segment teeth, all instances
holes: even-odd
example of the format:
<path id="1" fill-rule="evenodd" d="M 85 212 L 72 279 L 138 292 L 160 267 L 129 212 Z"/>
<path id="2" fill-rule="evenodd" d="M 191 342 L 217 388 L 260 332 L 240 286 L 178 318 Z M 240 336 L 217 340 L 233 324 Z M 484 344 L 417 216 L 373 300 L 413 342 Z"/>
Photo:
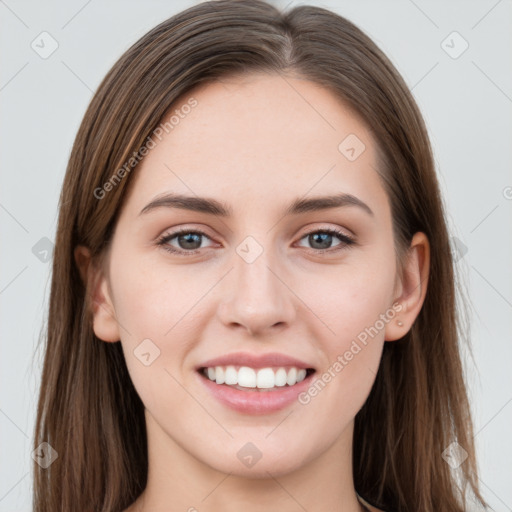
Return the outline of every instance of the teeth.
<path id="1" fill-rule="evenodd" d="M 290 386 L 296 383 L 297 381 L 297 370 L 296 368 L 292 368 L 288 371 L 287 378 L 287 384 Z"/>
<path id="2" fill-rule="evenodd" d="M 279 368 L 275 374 L 275 384 L 277 387 L 281 387 L 286 385 L 287 381 L 287 371 L 283 368 Z"/>
<path id="3" fill-rule="evenodd" d="M 237 370 L 235 366 L 215 366 L 203 370 L 203 374 L 210 380 L 220 384 L 250 388 L 268 389 L 287 385 L 292 386 L 306 378 L 306 370 L 302 368 L 291 367 L 288 370 L 282 367 L 275 369 L 269 367 L 263 368 L 257 370 L 249 367 L 243 366 Z"/>
<path id="4" fill-rule="evenodd" d="M 257 384 L 257 375 L 254 369 L 247 367 L 241 367 L 238 372 L 238 380 L 237 384 L 243 387 L 255 388 Z M 220 368 L 222 371 L 222 367 L 216 367 L 216 373 Z"/>
<path id="5" fill-rule="evenodd" d="M 236 385 L 238 382 L 238 373 L 234 367 L 235 366 L 229 366 L 226 368 L 225 375 L 225 384 L 232 385 Z M 208 368 L 208 370 L 213 370 L 213 374 L 214 376 L 216 372 L 215 368 Z"/>
<path id="6" fill-rule="evenodd" d="M 215 379 L 217 384 L 222 384 L 225 382 L 224 369 L 221 367 L 216 367 L 215 375 Z"/>
<path id="7" fill-rule="evenodd" d="M 275 387 L 275 375 L 274 371 L 270 368 L 259 369 L 256 375 L 256 384 L 258 388 L 271 388 Z"/>

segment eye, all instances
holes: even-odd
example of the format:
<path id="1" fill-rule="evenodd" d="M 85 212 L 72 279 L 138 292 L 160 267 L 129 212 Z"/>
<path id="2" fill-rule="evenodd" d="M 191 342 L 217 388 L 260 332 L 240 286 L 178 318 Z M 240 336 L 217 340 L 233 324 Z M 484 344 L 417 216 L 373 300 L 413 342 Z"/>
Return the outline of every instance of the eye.
<path id="1" fill-rule="evenodd" d="M 301 240 L 307 239 L 307 241 L 311 244 L 313 249 L 321 253 L 326 252 L 335 252 L 356 243 L 355 240 L 339 230 L 330 228 L 328 229 L 324 229 L 312 231 L 303 236 Z M 333 238 L 334 237 L 339 239 L 340 243 L 334 246 L 336 249 L 331 250 Z"/>
<path id="2" fill-rule="evenodd" d="M 210 240 L 212 239 L 202 231 L 183 228 L 174 232 L 165 234 L 156 241 L 157 245 L 174 254 L 181 256 L 185 256 L 198 253 L 201 248 L 203 238 Z M 331 252 L 336 252 L 357 243 L 353 239 L 339 230 L 330 228 L 312 231 L 303 236 L 300 240 L 307 239 L 312 246 L 312 250 L 320 253 Z M 337 238 L 340 242 L 331 249 L 332 245 L 333 237 Z M 178 247 L 172 245 L 171 241 L 176 240 Z"/>
<path id="3" fill-rule="evenodd" d="M 180 255 L 188 255 L 197 253 L 201 246 L 201 238 L 205 238 L 210 239 L 204 232 L 196 230 L 184 229 L 172 233 L 166 234 L 157 240 L 157 245 L 161 246 L 166 250 L 172 253 Z M 170 242 L 175 239 L 178 246 L 177 248 L 171 245 Z"/>

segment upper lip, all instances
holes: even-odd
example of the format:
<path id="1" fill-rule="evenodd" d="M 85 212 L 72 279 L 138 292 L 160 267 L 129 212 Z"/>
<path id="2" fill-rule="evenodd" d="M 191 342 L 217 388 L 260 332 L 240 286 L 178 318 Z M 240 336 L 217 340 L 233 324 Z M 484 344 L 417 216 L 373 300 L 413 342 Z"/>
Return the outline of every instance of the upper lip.
<path id="1" fill-rule="evenodd" d="M 208 360 L 200 364 L 196 369 L 208 367 L 233 365 L 240 366 L 247 366 L 253 368 L 278 367 L 290 366 L 307 369 L 314 368 L 310 365 L 300 360 L 293 357 L 278 353 L 269 353 L 257 355 L 245 352 L 236 352 Z"/>

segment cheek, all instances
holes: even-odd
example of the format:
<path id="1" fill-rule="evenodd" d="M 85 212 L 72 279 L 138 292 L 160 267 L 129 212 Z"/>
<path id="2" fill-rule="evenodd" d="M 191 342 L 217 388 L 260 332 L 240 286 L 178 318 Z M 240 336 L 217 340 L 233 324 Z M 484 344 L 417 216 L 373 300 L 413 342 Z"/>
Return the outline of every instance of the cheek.
<path id="1" fill-rule="evenodd" d="M 194 307 L 211 285 L 203 279 L 198 279 L 199 272 L 185 266 L 173 266 L 166 264 L 164 256 L 157 262 L 140 256 L 125 259 L 116 266 L 112 266 L 111 274 L 114 291 L 115 310 L 118 321 L 137 336 L 152 337 L 161 341 L 170 339 L 172 331 L 179 329 L 181 323 L 193 314 Z"/>
<path id="2" fill-rule="evenodd" d="M 317 379 L 321 380 L 312 392 L 318 406 L 322 403 L 336 404 L 342 409 L 346 408 L 350 414 L 355 414 L 362 405 L 371 389 L 378 369 L 384 341 L 386 325 L 394 320 L 395 310 L 391 307 L 394 278 L 394 261 L 392 255 L 385 257 L 378 258 L 365 262 L 361 261 L 359 266 L 353 265 L 341 267 L 324 278 L 317 276 L 315 287 L 309 286 L 311 292 L 308 296 L 308 304 L 310 308 L 321 321 L 316 323 L 314 336 L 322 346 L 322 350 L 327 357 L 324 365 L 318 373 Z M 315 393 L 323 396 L 317 400 Z M 315 412 L 323 415 L 322 409 Z"/>
<path id="3" fill-rule="evenodd" d="M 323 324 L 315 331 L 315 336 L 325 356 L 325 363 L 318 371 L 310 387 L 299 398 L 299 403 L 306 408 L 307 416 L 314 425 L 323 425 L 321 439 L 337 438 L 340 427 L 348 424 L 361 408 L 369 395 L 377 374 L 384 341 L 385 325 L 380 315 L 385 313 L 384 289 L 378 290 L 375 282 L 352 275 L 346 282 L 346 287 L 331 291 L 330 299 L 325 304 L 330 308 L 321 319 L 331 328 L 329 330 Z M 362 283 L 367 284 L 366 288 L 361 288 Z"/>
<path id="4" fill-rule="evenodd" d="M 164 418 L 172 418 L 175 410 L 186 407 L 190 398 L 177 382 L 183 382 L 182 363 L 194 339 L 194 311 L 193 307 L 204 292 L 198 284 L 178 271 L 166 265 L 148 264 L 142 256 L 136 257 L 117 258 L 118 264 L 112 258 L 111 275 L 116 317 L 121 327 L 121 342 L 130 377 L 146 408 L 153 414 L 157 413 Z"/>
<path id="5" fill-rule="evenodd" d="M 388 309 L 393 298 L 392 294 L 394 281 L 394 259 L 383 257 L 361 261 L 353 265 L 341 265 L 337 268 L 333 266 L 320 274 L 303 277 L 301 286 L 304 287 L 301 296 L 306 298 L 305 302 L 322 322 L 324 326 L 322 339 L 329 339 L 331 348 L 336 351 L 343 348 L 367 328 L 374 326 L 379 319 L 381 314 L 385 314 Z M 384 337 L 384 330 L 380 322 L 376 325 Z"/>
<path id="6" fill-rule="evenodd" d="M 150 261 L 142 255 L 123 258 L 112 259 L 111 276 L 116 316 L 119 324 L 124 327 L 120 329 L 122 346 L 128 370 L 135 387 L 147 408 L 152 411 L 159 407 L 167 408 L 162 403 L 169 404 L 170 408 L 185 406 L 187 396 L 179 385 L 187 375 L 188 369 L 183 365 L 191 348 L 197 343 L 198 334 L 201 330 L 201 315 L 205 316 L 203 307 L 206 297 L 202 298 L 215 281 L 209 273 L 201 273 L 189 266 L 168 265 L 163 256 L 158 262 Z"/>

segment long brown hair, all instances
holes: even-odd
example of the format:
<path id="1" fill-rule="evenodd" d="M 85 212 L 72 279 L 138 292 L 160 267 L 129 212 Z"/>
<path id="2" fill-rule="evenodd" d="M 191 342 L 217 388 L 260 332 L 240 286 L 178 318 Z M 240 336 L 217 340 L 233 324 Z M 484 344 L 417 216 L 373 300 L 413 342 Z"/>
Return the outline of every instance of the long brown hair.
<path id="1" fill-rule="evenodd" d="M 355 419 L 353 466 L 355 488 L 362 497 L 382 510 L 436 512 L 466 510 L 466 489 L 479 504 L 486 504 L 479 492 L 471 418 L 459 346 L 466 329 L 457 314 L 457 291 L 452 252 L 426 126 L 410 91 L 390 61 L 367 35 L 346 19 L 319 7 L 299 6 L 285 13 L 260 0 L 217 1 L 200 3 L 159 24 L 127 50 L 103 79 L 85 114 L 72 149 L 60 199 L 42 377 L 37 414 L 34 448 L 47 441 L 59 456 L 47 469 L 34 462 L 34 512 L 121 511 L 132 503 L 146 486 L 148 467 L 144 407 L 129 377 L 120 343 L 105 343 L 93 335 L 88 284 L 82 281 L 73 256 L 76 245 L 87 245 L 95 261 L 100 261 L 110 238 L 134 170 L 125 172 L 102 198 L 104 184 L 142 147 L 175 100 L 196 86 L 228 75 L 260 71 L 297 75 L 327 88 L 362 118 L 376 139 L 380 156 L 378 170 L 391 204 L 397 258 L 400 264 L 414 232 L 423 231 L 431 242 L 431 266 L 425 303 L 409 332 L 400 341 L 385 343 L 381 364 L 371 393 Z M 443 452 L 454 441 L 468 454 L 456 471 L 443 459 Z"/>

